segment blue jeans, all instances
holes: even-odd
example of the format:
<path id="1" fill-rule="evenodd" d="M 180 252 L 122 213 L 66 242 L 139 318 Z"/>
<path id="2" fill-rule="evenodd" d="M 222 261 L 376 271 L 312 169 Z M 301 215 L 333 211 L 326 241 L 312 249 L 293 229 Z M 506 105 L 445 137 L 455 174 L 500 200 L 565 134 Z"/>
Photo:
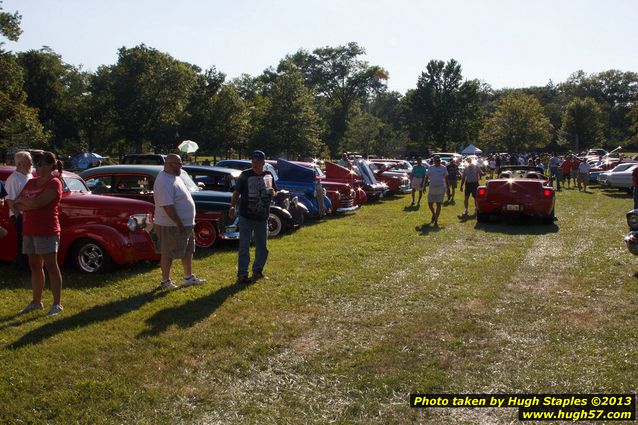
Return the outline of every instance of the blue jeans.
<path id="1" fill-rule="evenodd" d="M 240 216 L 239 221 L 239 229 L 240 233 L 238 259 L 238 269 L 237 276 L 242 277 L 248 275 L 248 268 L 250 261 L 250 244 L 253 233 L 255 238 L 255 257 L 252 268 L 253 273 L 257 272 L 262 273 L 268 256 L 267 241 L 267 220 L 256 220 L 250 219 Z"/>

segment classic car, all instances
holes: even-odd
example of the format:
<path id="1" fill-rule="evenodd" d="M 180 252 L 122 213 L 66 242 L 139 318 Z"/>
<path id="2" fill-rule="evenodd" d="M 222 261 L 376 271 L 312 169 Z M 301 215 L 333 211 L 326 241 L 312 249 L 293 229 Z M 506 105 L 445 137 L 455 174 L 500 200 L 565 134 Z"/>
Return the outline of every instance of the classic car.
<path id="1" fill-rule="evenodd" d="M 411 193 L 410 181 L 407 172 L 393 168 L 398 164 L 394 162 L 384 162 L 376 160 L 374 161 L 366 161 L 378 181 L 388 184 L 390 194 Z"/>
<path id="2" fill-rule="evenodd" d="M 325 161 L 325 173 L 327 180 L 332 181 L 350 184 L 357 192 L 357 200 L 359 205 L 365 203 L 368 199 L 373 200 L 381 199 L 389 189 L 385 183 L 379 183 L 376 179 L 373 173 L 363 159 L 358 158 L 353 161 L 355 166 L 352 170 L 330 161 Z M 363 197 L 358 189 L 362 189 L 365 194 L 365 198 Z"/>
<path id="3" fill-rule="evenodd" d="M 620 173 L 624 173 L 630 169 L 629 176 L 627 183 L 631 183 L 631 173 L 635 167 L 638 163 L 630 162 L 625 163 L 621 163 L 612 169 L 607 171 L 599 172 L 597 178 L 597 183 L 603 186 L 612 187 L 612 182 L 619 182 L 625 180 L 625 178 L 616 176 Z M 631 187 L 631 184 L 628 186 Z"/>
<path id="4" fill-rule="evenodd" d="M 232 168 L 214 166 L 192 165 L 185 165 L 181 168 L 185 170 L 196 184 L 206 190 L 216 190 L 224 192 L 232 192 L 235 186 L 236 180 L 242 172 Z"/>
<path id="5" fill-rule="evenodd" d="M 345 183 L 335 182 L 328 180 L 318 164 L 314 163 L 306 162 L 291 161 L 292 163 L 300 165 L 313 170 L 315 174 L 315 179 L 321 180 L 321 184 L 326 193 L 326 195 L 330 200 L 333 207 L 333 211 L 337 213 L 346 213 L 355 211 L 359 208 L 356 191 L 350 185 Z"/>
<path id="6" fill-rule="evenodd" d="M 158 260 L 159 256 L 154 250 L 151 239 L 147 231 L 150 230 L 154 208 L 152 204 L 143 201 L 126 199 L 109 199 L 91 194 L 84 181 L 77 175 L 68 171 L 63 171 L 63 192 L 59 208 L 59 216 L 61 231 L 58 258 L 59 263 L 70 262 L 78 270 L 85 273 L 95 273 L 108 271 L 115 264 L 121 265 L 146 260 Z M 16 235 L 14 226 L 9 217 L 8 203 L 0 211 L 0 225 L 9 232 L 0 245 L 0 260 L 11 261 L 16 257 Z M 0 179 L 3 183 L 16 168 L 8 166 L 0 166 Z"/>
<path id="7" fill-rule="evenodd" d="M 201 166 L 185 165 L 183 168 L 195 182 L 198 186 L 202 186 L 208 190 L 217 190 L 225 192 L 230 192 L 234 191 L 235 183 L 241 172 L 234 168 L 230 168 L 215 166 Z M 303 215 L 300 216 L 297 212 L 298 206 L 295 202 L 288 201 L 288 194 L 282 193 L 279 197 L 275 198 L 273 203 L 270 208 L 268 223 L 268 236 L 273 237 L 277 236 L 289 229 L 295 229 L 299 227 L 303 224 Z M 241 163 L 242 168 L 246 165 L 250 166 L 250 160 L 245 163 Z"/>
<path id="8" fill-rule="evenodd" d="M 94 168 L 82 172 L 80 176 L 85 179 L 89 188 L 96 194 L 114 197 L 138 199 L 153 202 L 153 187 L 156 176 L 164 167 L 155 165 L 114 165 Z M 232 195 L 227 192 L 201 190 L 183 169 L 180 177 L 191 192 L 196 208 L 196 213 L 194 231 L 197 246 L 207 248 L 213 246 L 218 239 L 239 239 L 239 234 L 233 220 L 229 219 L 228 212 Z"/>
<path id="9" fill-rule="evenodd" d="M 277 172 L 279 177 L 276 184 L 278 189 L 283 189 L 289 191 L 291 196 L 296 197 L 308 209 L 310 218 L 319 218 L 321 214 L 317 198 L 317 189 L 315 171 L 307 167 L 288 161 L 281 159 L 277 159 Z M 332 211 L 332 205 L 331 201 L 324 192 L 320 195 L 323 197 L 324 208 L 328 211 Z"/>
<path id="10" fill-rule="evenodd" d="M 487 181 L 486 185 L 478 187 L 476 195 L 477 217 L 477 222 L 485 222 L 493 215 L 520 215 L 536 217 L 540 217 L 545 224 L 552 224 L 554 220 L 555 192 L 548 179 L 543 173 L 542 168 L 530 166 L 503 166 L 498 169 L 498 178 Z"/>
<path id="11" fill-rule="evenodd" d="M 620 167 L 621 169 L 616 171 L 612 171 L 608 176 L 606 180 L 606 186 L 631 192 L 633 191 L 633 181 L 632 174 L 634 170 L 638 167 L 638 163 L 629 163 L 631 164 L 620 163 L 614 170 L 618 169 Z"/>

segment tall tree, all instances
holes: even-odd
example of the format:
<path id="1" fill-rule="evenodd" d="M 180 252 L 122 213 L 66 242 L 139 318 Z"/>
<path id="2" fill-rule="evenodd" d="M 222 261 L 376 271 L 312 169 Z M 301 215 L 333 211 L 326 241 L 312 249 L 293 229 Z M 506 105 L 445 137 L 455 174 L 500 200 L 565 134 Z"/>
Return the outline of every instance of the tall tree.
<path id="1" fill-rule="evenodd" d="M 563 114 L 561 131 L 562 135 L 562 143 L 569 146 L 577 152 L 590 147 L 599 147 L 605 142 L 603 130 L 605 121 L 605 115 L 597 103 L 593 98 L 588 98 L 582 99 L 576 98 L 571 101 Z"/>
<path id="2" fill-rule="evenodd" d="M 407 92 L 403 105 L 403 117 L 411 138 L 418 142 L 423 148 L 430 145 L 436 149 L 447 150 L 457 144 L 476 141 L 483 119 L 481 106 L 480 81 L 463 81 L 461 67 L 459 63 L 452 59 L 446 63 L 439 60 L 431 60 L 426 67 L 426 71 L 422 73 L 418 80 L 416 89 Z"/>
<path id="3" fill-rule="evenodd" d="M 196 85 L 197 80 L 196 76 L 200 69 L 184 62 L 177 61 L 169 55 L 148 47 L 143 44 L 130 49 L 121 48 L 118 53 L 118 61 L 114 66 L 100 68 L 97 73 L 107 81 L 100 86 L 111 91 L 112 109 L 116 124 L 127 146 L 139 152 L 151 145 L 163 151 L 174 150 L 179 140 L 178 128 L 191 97 L 191 92 Z"/>
<path id="4" fill-rule="evenodd" d="M 328 127 L 327 141 L 332 155 L 336 156 L 338 152 L 338 146 L 347 128 L 348 117 L 355 104 L 366 101 L 371 94 L 382 92 L 387 88 L 385 82 L 388 78 L 388 72 L 379 66 L 373 66 L 359 58 L 365 54 L 365 50 L 356 43 L 352 42 L 345 46 L 317 48 L 311 53 L 301 50 L 283 60 L 280 67 L 287 61 L 292 61 L 300 70 L 304 77 L 307 86 L 315 91 L 319 97 L 322 104 L 319 108 Z"/>
<path id="5" fill-rule="evenodd" d="M 14 55 L 5 51 L 2 47 L 4 43 L 0 41 L 0 101 L 0 150 L 11 148 L 27 147 L 40 148 L 45 147 L 47 136 L 39 122 L 36 110 L 26 104 L 26 94 L 23 89 L 24 79 L 24 74 Z M 3 11 L 0 3 L 0 35 L 12 41 L 17 41 L 22 31 L 20 27 L 21 17 L 17 12 L 12 14 Z"/>
<path id="6" fill-rule="evenodd" d="M 539 101 L 533 96 L 516 92 L 512 92 L 501 98 L 494 113 L 487 121 L 485 126 L 481 132 L 481 144 L 486 148 L 494 150 L 505 150 L 511 152 L 519 152 L 546 146 L 551 139 L 552 126 L 549 120 L 545 115 Z"/>
<path id="7" fill-rule="evenodd" d="M 270 105 L 264 118 L 264 130 L 269 140 L 269 144 L 263 147 L 266 152 L 270 154 L 285 153 L 288 158 L 299 156 L 305 157 L 318 155 L 322 149 L 320 120 L 314 107 L 312 91 L 305 86 L 303 75 L 292 62 L 287 62 L 285 66 L 280 67 L 281 71 L 273 85 L 270 97 Z"/>

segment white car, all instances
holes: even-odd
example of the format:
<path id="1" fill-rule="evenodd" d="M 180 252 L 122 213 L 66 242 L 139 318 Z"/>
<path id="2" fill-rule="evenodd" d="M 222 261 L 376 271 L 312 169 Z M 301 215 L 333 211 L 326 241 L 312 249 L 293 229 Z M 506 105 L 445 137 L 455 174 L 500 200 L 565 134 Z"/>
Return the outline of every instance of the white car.
<path id="1" fill-rule="evenodd" d="M 628 164 L 629 166 L 619 171 L 614 171 L 622 166 L 627 164 L 621 164 L 614 169 L 607 178 L 606 184 L 610 187 L 615 188 L 629 190 L 633 189 L 633 181 L 632 174 L 635 168 L 638 167 L 638 164 L 634 163 L 632 164 Z"/>
<path id="2" fill-rule="evenodd" d="M 617 173 L 623 172 L 632 167 L 638 164 L 634 163 L 621 163 L 611 170 L 599 173 L 597 177 L 597 182 L 604 186 L 610 186 L 609 178 L 612 174 Z"/>

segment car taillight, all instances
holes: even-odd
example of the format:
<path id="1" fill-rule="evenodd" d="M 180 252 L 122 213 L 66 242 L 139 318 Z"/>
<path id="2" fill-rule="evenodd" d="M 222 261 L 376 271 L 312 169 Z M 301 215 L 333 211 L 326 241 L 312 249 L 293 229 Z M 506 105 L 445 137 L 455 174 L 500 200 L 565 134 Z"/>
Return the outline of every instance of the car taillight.
<path id="1" fill-rule="evenodd" d="M 482 188 L 484 187 L 480 188 L 477 191 L 478 196 L 485 196 L 487 191 L 486 192 L 486 188 Z"/>
<path id="2" fill-rule="evenodd" d="M 550 198 L 552 195 L 553 191 L 550 189 L 544 189 L 543 192 L 543 196 L 547 198 Z"/>

